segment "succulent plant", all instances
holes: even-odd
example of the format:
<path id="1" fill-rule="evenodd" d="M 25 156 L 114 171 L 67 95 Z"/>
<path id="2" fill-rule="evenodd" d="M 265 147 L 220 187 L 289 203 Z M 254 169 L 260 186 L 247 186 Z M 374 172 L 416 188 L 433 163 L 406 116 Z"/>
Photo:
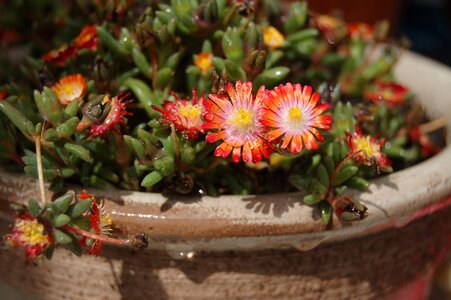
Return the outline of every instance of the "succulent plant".
<path id="1" fill-rule="evenodd" d="M 1 3 L 2 13 L 8 16 L 0 25 L 0 30 L 17 33 L 18 39 L 4 42 L 6 49 L 23 46 L 30 55 L 22 58 L 19 67 L 9 58 L 4 63 L 8 66 L 0 76 L 0 158 L 4 167 L 22 167 L 28 175 L 50 182 L 54 191 L 62 191 L 68 182 L 76 182 L 87 188 L 124 189 L 185 195 L 204 195 L 272 193 L 300 190 L 307 205 L 318 205 L 325 225 L 329 223 L 333 212 L 344 221 L 362 220 L 368 213 L 364 206 L 346 194 L 346 188 L 366 189 L 370 178 L 408 166 L 440 151 L 440 146 L 428 134 L 441 126 L 427 126 L 423 110 L 413 101 L 415 96 L 394 80 L 391 70 L 403 50 L 402 45 L 387 39 L 387 24 L 349 24 L 339 17 L 310 12 L 305 1 L 296 2 L 220 0 L 178 0 L 156 1 L 104 1 L 42 2 L 38 7 L 28 6 L 28 1 Z M 33 201 L 25 211 L 36 217 L 43 208 L 45 218 L 55 229 L 53 236 L 58 243 L 75 245 L 69 225 L 79 222 L 78 218 L 55 208 L 61 200 L 55 200 L 38 209 Z M 9 5 L 24 12 L 21 17 L 31 19 L 33 31 L 21 35 L 23 22 L 14 22 Z M 44 10 L 52 12 L 47 25 L 38 18 Z M 97 205 L 95 201 L 84 208 L 85 215 Z M 68 209 L 72 211 L 83 202 L 75 202 Z M 51 42 L 45 42 L 37 37 L 37 33 Z M 76 225 L 70 228 L 95 229 Z M 46 211 L 59 211 L 48 217 Z"/>

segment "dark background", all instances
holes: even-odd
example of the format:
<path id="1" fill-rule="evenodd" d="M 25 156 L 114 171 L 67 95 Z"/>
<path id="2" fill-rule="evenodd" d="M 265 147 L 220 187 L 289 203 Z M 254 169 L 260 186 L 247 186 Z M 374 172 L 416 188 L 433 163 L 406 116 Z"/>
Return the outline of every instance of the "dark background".
<path id="1" fill-rule="evenodd" d="M 353 22 L 364 22 L 373 23 L 379 20 L 386 19 L 390 21 L 392 33 L 398 37 L 405 37 L 411 42 L 411 50 L 430 57 L 451 66 L 451 0 L 381 0 L 377 1 L 347 0 L 315 0 L 309 2 L 309 7 L 313 10 L 323 13 L 329 13 L 333 10 L 338 10 L 343 12 L 346 21 Z"/>

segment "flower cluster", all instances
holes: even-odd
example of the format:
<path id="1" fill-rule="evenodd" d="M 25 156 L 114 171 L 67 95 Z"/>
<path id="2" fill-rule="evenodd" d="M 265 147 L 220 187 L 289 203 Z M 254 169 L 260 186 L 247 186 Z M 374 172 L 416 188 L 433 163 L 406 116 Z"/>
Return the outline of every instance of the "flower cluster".
<path id="1" fill-rule="evenodd" d="M 173 123 L 180 132 L 189 132 L 189 138 L 197 138 L 198 133 L 207 132 L 206 141 L 210 143 L 223 141 L 214 151 L 215 156 L 225 158 L 232 154 L 232 160 L 236 162 L 243 161 L 256 163 L 269 156 L 276 149 L 287 150 L 292 154 L 300 153 L 303 148 L 311 150 L 319 147 L 318 142 L 324 140 L 320 130 L 330 130 L 332 117 L 322 114 L 328 109 L 328 104 L 321 104 L 319 94 L 312 92 L 312 87 L 289 83 L 277 87 L 272 90 L 266 90 L 264 86 L 260 87 L 255 96 L 252 93 L 252 83 L 237 81 L 235 86 L 229 82 L 225 83 L 225 93 L 210 94 L 208 99 L 198 101 L 197 96 L 193 91 L 193 103 L 175 96 L 176 102 L 167 101 L 163 104 L 163 108 L 153 107 L 161 113 L 164 122 Z"/>

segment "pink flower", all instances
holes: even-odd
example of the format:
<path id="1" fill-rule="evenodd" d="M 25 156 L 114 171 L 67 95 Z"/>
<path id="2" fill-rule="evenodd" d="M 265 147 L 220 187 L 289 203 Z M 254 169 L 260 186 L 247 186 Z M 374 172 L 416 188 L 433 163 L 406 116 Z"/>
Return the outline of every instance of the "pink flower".
<path id="1" fill-rule="evenodd" d="M 262 100 L 265 95 L 265 91 L 264 86 L 260 88 L 255 96 L 252 95 L 252 83 L 237 81 L 234 88 L 233 83 L 227 82 L 225 85 L 226 93 L 222 94 L 210 94 L 209 99 L 204 101 L 204 117 L 205 123 L 202 127 L 207 130 L 217 130 L 214 132 L 210 132 L 206 137 L 207 142 L 212 143 L 220 140 L 224 141 L 215 149 L 214 156 L 226 158 L 232 152 L 232 159 L 235 163 L 239 162 L 242 156 L 243 161 L 258 163 L 263 157 L 268 158 L 273 150 L 272 146 L 263 138 L 265 131 L 264 125 L 260 122 L 264 112 L 262 105 Z"/>
<path id="2" fill-rule="evenodd" d="M 299 153 L 304 147 L 307 149 L 317 149 L 318 145 L 317 141 L 322 141 L 323 137 L 318 129 L 330 130 L 333 117 L 321 114 L 330 106 L 327 104 L 320 104 L 320 96 L 317 92 L 312 94 L 312 89 L 309 85 L 303 87 L 299 84 L 292 85 L 290 82 L 285 85 L 280 85 L 272 90 L 267 92 L 267 97 L 263 100 L 264 112 L 262 116 L 261 123 L 270 128 L 267 137 L 269 143 L 282 138 L 281 149 L 285 149 L 289 147 L 289 151 L 293 154 Z"/>

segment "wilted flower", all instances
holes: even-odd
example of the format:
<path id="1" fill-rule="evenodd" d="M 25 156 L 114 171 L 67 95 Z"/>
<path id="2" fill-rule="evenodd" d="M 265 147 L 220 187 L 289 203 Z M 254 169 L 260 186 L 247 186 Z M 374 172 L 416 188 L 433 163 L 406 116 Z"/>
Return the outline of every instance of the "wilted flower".
<path id="1" fill-rule="evenodd" d="M 307 149 L 317 149 L 318 145 L 317 141 L 322 141 L 323 137 L 318 129 L 322 129 L 329 130 L 332 122 L 332 117 L 327 115 L 320 115 L 330 106 L 327 104 L 320 104 L 320 96 L 317 92 L 312 94 L 312 89 L 309 85 L 303 87 L 299 84 L 292 85 L 290 82 L 285 85 L 280 85 L 272 90 L 267 92 L 267 95 L 263 101 L 264 107 L 264 112 L 262 116 L 261 123 L 271 128 L 267 135 L 268 142 L 272 142 L 280 138 L 284 139 L 280 147 L 283 150 L 289 147 L 289 151 L 293 154 L 299 153 L 304 146 Z"/>
<path id="2" fill-rule="evenodd" d="M 192 89 L 192 98 L 191 102 L 188 98 L 181 99 L 174 93 L 172 94 L 176 101 L 165 101 L 162 108 L 151 106 L 156 110 L 162 114 L 162 122 L 174 124 L 176 130 L 182 133 L 187 134 L 189 139 L 197 139 L 199 132 L 203 133 L 202 111 L 204 99 L 203 97 L 198 98 L 196 90 Z"/>
<path id="3" fill-rule="evenodd" d="M 212 57 L 213 59 L 213 54 L 208 52 L 202 52 L 195 56 L 194 60 L 194 64 L 198 67 L 202 74 L 207 74 L 207 73 L 213 66 Z"/>
<path id="4" fill-rule="evenodd" d="M 346 195 L 342 196 L 332 200 L 332 205 L 334 209 L 335 213 L 341 220 L 348 221 L 355 221 L 362 220 L 368 216 L 367 207 L 366 207 L 354 199 Z"/>
<path id="5" fill-rule="evenodd" d="M 63 45 L 63 46 L 57 49 L 49 51 L 42 56 L 42 60 L 46 61 L 47 62 L 52 63 L 58 66 L 64 66 L 68 60 L 73 59 L 77 54 L 77 48 L 71 45 Z"/>
<path id="6" fill-rule="evenodd" d="M 284 37 L 275 27 L 271 26 L 268 26 L 262 29 L 263 37 L 263 41 L 266 46 L 270 48 L 275 49 L 282 47 L 284 43 L 285 39 Z"/>
<path id="7" fill-rule="evenodd" d="M 368 135 L 364 136 L 361 129 L 357 126 L 354 134 L 346 133 L 348 139 L 347 142 L 351 153 L 355 153 L 354 160 L 359 163 L 364 164 L 368 166 L 372 166 L 376 167 L 376 172 L 380 170 L 386 172 L 392 172 L 391 161 L 387 157 L 381 150 L 381 148 L 385 143 L 385 139 L 378 140 L 374 137 Z"/>
<path id="8" fill-rule="evenodd" d="M 265 129 L 264 125 L 260 122 L 263 113 L 262 104 L 262 99 L 265 95 L 265 91 L 264 87 L 260 87 L 255 98 L 252 94 L 252 83 L 237 81 L 234 88 L 232 83 L 228 82 L 225 84 L 226 94 L 210 94 L 209 99 L 204 100 L 204 106 L 205 110 L 204 115 L 205 122 L 203 129 L 217 129 L 217 132 L 211 132 L 206 136 L 206 141 L 211 143 L 221 140 L 225 141 L 217 147 L 214 153 L 215 156 L 226 158 L 232 152 L 232 160 L 236 163 L 240 161 L 242 155 L 244 162 L 259 162 L 263 157 L 268 158 L 273 150 L 272 148 L 263 137 Z"/>
<path id="9" fill-rule="evenodd" d="M 402 104 L 407 97 L 408 92 L 407 88 L 399 84 L 392 82 L 382 82 L 380 81 L 375 83 L 370 89 L 364 92 L 364 98 L 373 102 L 377 104 L 383 102 L 390 106 L 390 107 L 394 107 Z"/>
<path id="10" fill-rule="evenodd" d="M 73 75 L 69 75 L 65 76 L 59 80 L 59 82 L 53 85 L 52 89 L 55 93 L 58 99 L 63 106 L 67 106 L 73 100 L 82 98 L 86 94 L 87 86 L 86 79 L 80 74 L 75 74 Z"/>
<path id="11" fill-rule="evenodd" d="M 111 99 L 109 95 L 105 96 L 102 105 L 104 105 L 105 109 L 109 111 L 106 117 L 101 122 L 100 120 L 90 126 L 87 136 L 94 138 L 98 136 L 106 136 L 108 132 L 112 130 L 118 132 L 118 124 L 126 125 L 126 120 L 125 116 L 133 114 L 125 109 L 130 103 L 132 101 L 124 101 L 129 95 L 121 93 Z"/>
<path id="12" fill-rule="evenodd" d="M 27 261 L 32 261 L 45 252 L 49 246 L 53 243 L 53 238 L 47 233 L 44 225 L 28 213 L 22 213 L 15 218 L 15 222 L 12 228 L 12 233 L 5 235 L 4 239 L 7 245 L 11 247 L 21 247 L 25 248 Z"/>
<path id="13" fill-rule="evenodd" d="M 328 15 L 317 15 L 314 19 L 318 28 L 323 34 L 330 43 L 334 43 L 347 35 L 348 29 L 346 25 L 342 20 L 332 16 Z"/>
<path id="14" fill-rule="evenodd" d="M 87 25 L 82 28 L 82 29 L 79 35 L 75 38 L 75 43 L 74 41 L 75 46 L 79 49 L 86 49 L 94 51 L 96 50 L 98 45 L 97 26 L 95 25 Z"/>

